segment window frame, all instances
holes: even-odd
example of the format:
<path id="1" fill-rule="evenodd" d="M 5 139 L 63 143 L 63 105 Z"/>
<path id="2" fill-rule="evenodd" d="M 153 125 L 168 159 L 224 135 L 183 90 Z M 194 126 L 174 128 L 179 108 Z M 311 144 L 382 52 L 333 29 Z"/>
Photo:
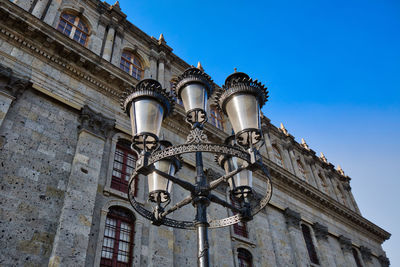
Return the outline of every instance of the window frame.
<path id="1" fill-rule="evenodd" d="M 88 24 L 82 17 L 71 12 L 65 11 L 61 13 L 59 17 L 59 21 L 56 29 L 63 34 L 83 46 L 86 47 L 88 43 L 90 32 Z M 67 19 L 63 17 L 63 15 L 67 15 L 75 17 L 74 21 L 73 23 Z M 75 39 L 75 35 L 77 28 L 81 33 L 78 41 Z M 69 34 L 66 34 L 65 29 L 66 29 L 66 25 L 70 25 L 71 29 Z M 85 37 L 85 41 L 84 43 L 80 43 L 81 37 L 84 33 Z M 60 26 L 63 21 L 65 25 L 61 31 Z M 79 28 L 79 23 L 81 23 L 86 30 L 84 29 Z"/>
<path id="2" fill-rule="evenodd" d="M 281 151 L 279 149 L 276 144 L 272 144 L 273 153 L 274 157 L 274 163 L 283 168 L 285 167 Z M 278 162 L 278 161 L 281 162 L 281 166 Z"/>
<path id="3" fill-rule="evenodd" d="M 251 253 L 251 252 L 246 249 L 242 248 L 238 248 L 237 251 L 237 256 L 238 266 L 240 267 L 252 267 L 253 265 L 253 257 Z M 247 262 L 247 266 L 246 265 L 242 265 L 241 260 L 242 262 L 242 260 Z"/>
<path id="4" fill-rule="evenodd" d="M 311 227 L 303 223 L 301 223 L 301 229 L 303 237 L 303 239 L 305 243 L 308 254 L 308 257 L 311 263 L 316 265 L 320 265 L 320 261 L 318 255 L 314 242 L 312 235 L 312 232 Z"/>
<path id="5" fill-rule="evenodd" d="M 143 79 L 144 75 L 144 71 L 143 62 L 138 55 L 128 50 L 123 50 L 121 54 L 120 65 L 120 69 L 129 74 L 129 75 L 137 80 L 139 80 Z M 136 76 L 133 75 L 133 68 L 137 68 L 136 74 Z M 124 54 L 128 54 L 131 58 L 130 59 L 124 56 Z M 125 71 L 127 70 L 123 67 L 126 67 L 127 64 L 129 67 L 129 71 Z M 140 77 L 138 77 L 138 73 L 137 71 L 140 71 Z"/>
<path id="6" fill-rule="evenodd" d="M 209 117 L 210 121 L 209 122 L 217 128 L 223 131 L 224 131 L 225 127 L 224 126 L 224 117 L 222 113 L 214 106 L 210 106 L 210 113 Z"/>
<path id="7" fill-rule="evenodd" d="M 102 241 L 100 245 L 100 266 L 110 266 L 110 265 L 102 265 L 108 263 L 102 263 L 105 261 L 111 261 L 111 267 L 112 266 L 119 266 L 122 264 L 118 262 L 119 250 L 119 245 L 121 241 L 121 225 L 123 222 L 128 224 L 130 227 L 129 238 L 128 258 L 128 262 L 122 262 L 127 266 L 132 266 L 133 258 L 134 239 L 135 227 L 135 218 L 133 215 L 127 216 L 122 216 L 116 213 L 118 209 L 119 210 L 124 210 L 125 213 L 132 213 L 131 211 L 123 207 L 117 206 L 111 206 L 105 218 L 105 222 Z M 114 231 L 114 238 L 109 238 L 113 240 L 112 255 L 111 259 L 102 257 L 104 245 L 104 241 L 106 237 L 107 223 L 108 218 L 116 220 L 116 225 Z"/>
<path id="8" fill-rule="evenodd" d="M 131 174 L 127 173 L 127 168 L 131 167 L 133 170 L 135 166 L 129 166 L 127 163 L 129 159 L 129 156 L 133 157 L 133 161 L 134 161 L 133 165 L 135 165 L 137 158 L 134 152 L 130 150 L 130 148 L 124 146 L 121 138 L 117 143 L 115 148 L 113 164 L 112 169 L 111 182 L 110 187 L 123 193 L 128 193 L 129 178 Z M 122 158 L 122 162 L 116 161 L 118 150 L 123 152 Z M 123 166 L 121 170 L 115 168 L 115 163 L 118 162 Z M 134 196 L 137 196 L 138 187 L 138 183 L 136 181 L 135 186 Z M 114 176 L 114 172 L 120 172 L 121 177 Z"/>
<path id="9" fill-rule="evenodd" d="M 249 231 L 246 222 L 239 222 L 235 224 L 233 224 L 233 233 L 238 236 L 248 239 L 249 237 Z M 231 196 L 230 195 L 231 205 L 237 208 L 240 208 L 240 203 L 235 199 Z M 237 213 L 233 212 L 234 215 Z"/>

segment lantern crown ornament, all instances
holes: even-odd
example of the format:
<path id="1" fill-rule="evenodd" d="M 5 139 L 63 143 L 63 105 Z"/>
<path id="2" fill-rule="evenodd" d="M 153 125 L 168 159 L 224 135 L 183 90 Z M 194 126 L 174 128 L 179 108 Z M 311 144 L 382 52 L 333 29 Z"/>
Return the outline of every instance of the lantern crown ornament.
<path id="1" fill-rule="evenodd" d="M 171 114 L 174 107 L 174 95 L 165 90 L 158 81 L 151 79 L 144 79 L 138 83 L 135 87 L 127 90 L 123 95 L 121 101 L 122 109 L 127 113 L 131 120 L 132 130 L 132 147 L 139 152 L 154 150 L 159 146 L 158 137 L 160 132 L 162 120 L 170 114 Z"/>
<path id="2" fill-rule="evenodd" d="M 234 130 L 238 144 L 246 148 L 251 147 L 258 143 L 262 140 L 260 113 L 261 109 L 268 99 L 268 92 L 266 86 L 255 80 L 251 79 L 248 75 L 242 72 L 235 72 L 226 78 L 224 86 L 219 89 L 215 95 L 214 101 L 217 105 L 219 110 L 228 116 Z"/>

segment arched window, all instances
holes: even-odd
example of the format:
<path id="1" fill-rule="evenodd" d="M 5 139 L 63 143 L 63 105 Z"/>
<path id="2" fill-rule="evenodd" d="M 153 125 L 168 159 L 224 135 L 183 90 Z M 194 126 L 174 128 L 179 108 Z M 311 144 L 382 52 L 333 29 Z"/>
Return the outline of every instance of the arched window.
<path id="1" fill-rule="evenodd" d="M 297 163 L 300 174 L 300 178 L 304 179 L 302 180 L 307 180 L 307 178 L 305 170 L 303 166 L 303 165 L 300 160 L 297 160 Z"/>
<path id="2" fill-rule="evenodd" d="M 248 238 L 248 233 L 247 224 L 244 222 L 239 222 L 233 225 L 234 232 L 235 234 L 243 237 Z M 240 208 L 240 204 L 238 200 L 232 197 L 231 198 L 231 202 L 234 207 L 239 208 Z M 235 212 L 234 214 L 236 214 Z"/>
<path id="3" fill-rule="evenodd" d="M 144 74 L 142 64 L 138 57 L 136 56 L 132 53 L 128 51 L 123 51 L 121 58 L 120 67 L 123 70 L 128 73 L 133 77 L 138 80 L 142 79 Z"/>
<path id="4" fill-rule="evenodd" d="M 307 249 L 310 261 L 314 264 L 319 264 L 319 259 L 318 259 L 314 244 L 313 243 L 311 235 L 310 229 L 307 225 L 303 224 L 301 224 L 302 231 L 304 239 Z"/>
<path id="5" fill-rule="evenodd" d="M 251 253 L 247 250 L 242 248 L 238 248 L 237 253 L 238 251 L 238 263 L 239 267 L 252 267 L 252 257 Z"/>
<path id="6" fill-rule="evenodd" d="M 274 156 L 275 163 L 281 167 L 284 167 L 284 165 L 282 157 L 280 152 L 276 145 L 272 145 Z"/>
<path id="7" fill-rule="evenodd" d="M 75 15 L 73 15 L 69 13 L 62 13 L 60 17 L 60 20 L 57 29 L 64 34 L 68 36 L 72 39 L 76 41 L 85 46 L 87 44 L 88 38 L 89 30 L 87 26 L 82 20 L 81 18 Z"/>
<path id="8" fill-rule="evenodd" d="M 103 243 L 101 254 L 100 267 L 127 267 L 132 265 L 133 236 L 134 234 L 134 221 L 135 219 L 131 212 L 121 207 L 111 207 L 107 215 L 106 219 Z"/>
<path id="9" fill-rule="evenodd" d="M 210 123 L 217 127 L 218 128 L 222 130 L 224 130 L 223 121 L 223 116 L 219 110 L 215 107 L 213 106 L 211 107 L 210 108 Z"/>
<path id="10" fill-rule="evenodd" d="M 361 261 L 358 254 L 357 250 L 353 247 L 352 250 L 353 256 L 355 260 L 357 267 L 363 267 L 361 263 Z"/>
<path id="11" fill-rule="evenodd" d="M 129 192 L 128 191 L 128 184 L 130 176 L 134 170 L 136 159 L 136 155 L 131 149 L 128 141 L 122 139 L 117 142 L 114 158 L 111 185 L 110 187 L 125 193 Z M 137 184 L 136 182 L 135 197 L 137 190 Z"/>

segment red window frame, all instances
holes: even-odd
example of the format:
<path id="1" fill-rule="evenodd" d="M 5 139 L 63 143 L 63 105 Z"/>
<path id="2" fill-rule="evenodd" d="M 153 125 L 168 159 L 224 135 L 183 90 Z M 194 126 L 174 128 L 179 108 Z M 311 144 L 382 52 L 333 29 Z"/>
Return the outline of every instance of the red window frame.
<path id="1" fill-rule="evenodd" d="M 129 173 L 129 167 L 133 170 L 136 160 L 136 155 L 131 150 L 131 149 L 124 146 L 120 144 L 117 144 L 114 156 L 113 168 L 112 175 L 111 184 L 111 188 L 112 188 L 125 193 L 128 193 L 128 183 L 131 173 Z M 134 195 L 136 198 L 137 194 L 138 183 L 136 181 Z M 132 160 L 133 162 L 132 166 L 128 166 L 128 160 Z M 119 155 L 122 159 L 120 162 L 118 159 Z M 115 167 L 117 166 L 121 166 L 121 169 Z M 117 176 L 118 173 L 120 177 Z"/>
<path id="2" fill-rule="evenodd" d="M 123 215 L 121 217 L 121 212 L 111 210 L 107 215 L 106 224 L 103 243 L 102 248 L 100 267 L 128 267 L 132 265 L 133 256 L 132 254 L 134 242 L 134 223 L 132 219 L 127 216 Z M 119 250 L 121 242 L 128 243 L 128 254 L 123 254 L 127 251 Z M 125 242 L 127 241 L 120 238 L 124 233 L 128 234 L 129 238 L 129 242 Z M 130 227 L 129 233 L 126 229 L 121 228 L 122 223 L 128 224 Z M 128 257 L 128 262 L 119 261 L 118 256 L 124 257 Z M 114 233 L 114 238 L 110 236 L 106 236 L 106 231 L 108 230 Z M 112 258 L 103 257 L 103 253 L 112 253 Z M 107 219 L 114 220 L 116 225 L 111 224 L 107 224 Z M 112 243 L 111 246 L 105 246 L 105 238 Z"/>
<path id="3" fill-rule="evenodd" d="M 243 237 L 248 238 L 248 233 L 247 224 L 244 222 L 239 222 L 233 225 L 234 232 L 235 234 Z M 240 208 L 240 203 L 235 199 L 231 196 L 231 202 L 234 207 L 239 208 Z M 232 213 L 236 214 L 235 212 Z"/>
<path id="4" fill-rule="evenodd" d="M 222 130 L 224 130 L 223 116 L 220 111 L 218 111 L 216 107 L 210 107 L 210 120 L 211 124 L 218 128 Z"/>
<path id="5" fill-rule="evenodd" d="M 240 248 L 236 251 L 238 251 L 238 263 L 239 267 L 252 267 L 252 257 L 251 253 L 244 249 Z"/>

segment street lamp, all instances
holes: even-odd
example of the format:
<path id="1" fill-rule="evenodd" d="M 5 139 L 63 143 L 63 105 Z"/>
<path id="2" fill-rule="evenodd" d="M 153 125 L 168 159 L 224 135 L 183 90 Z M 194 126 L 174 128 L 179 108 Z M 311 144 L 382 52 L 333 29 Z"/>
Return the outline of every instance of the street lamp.
<path id="1" fill-rule="evenodd" d="M 213 94 L 214 84 L 210 77 L 199 68 L 190 68 L 176 79 L 172 93 L 168 93 L 157 81 L 150 79 L 143 80 L 125 94 L 122 99 L 122 109 L 131 117 L 132 131 L 132 147 L 139 155 L 134 172 L 129 181 L 128 197 L 133 207 L 139 214 L 148 219 L 155 225 L 164 225 L 182 229 L 197 230 L 198 242 L 198 266 L 204 267 L 209 265 L 208 229 L 222 227 L 249 220 L 267 205 L 271 197 L 272 188 L 268 172 L 261 159 L 259 148 L 263 143 L 260 120 L 260 109 L 267 100 L 267 89 L 258 82 L 251 79 L 247 74 L 235 72 L 226 79 L 224 86 L 215 92 L 214 101 L 220 110 L 226 114 L 231 122 L 235 135 L 231 136 L 222 145 L 209 142 L 203 129 L 207 119 L 207 99 Z M 183 103 L 186 113 L 186 120 L 192 127 L 185 144 L 172 145 L 169 141 L 159 140 L 159 136 L 162 120 L 171 113 L 174 105 L 174 90 Z M 196 174 L 192 183 L 174 176 L 181 166 L 181 154 L 195 153 L 196 161 Z M 210 182 L 206 178 L 204 171 L 202 152 L 214 153 L 220 166 L 225 171 L 224 175 Z M 154 205 L 150 211 L 135 199 L 134 192 L 136 177 L 140 174 L 147 176 L 149 189 L 148 199 Z M 211 202 L 218 204 L 231 210 L 235 215 L 222 219 L 208 219 L 207 208 Z M 196 217 L 191 221 L 176 220 L 169 217 L 170 214 L 190 203 L 196 208 Z M 266 181 L 266 193 L 261 198 L 256 195 L 252 186 L 252 174 L 257 170 L 261 171 Z M 223 184 L 229 184 L 231 197 L 239 200 L 239 208 L 216 196 L 212 191 Z M 188 196 L 170 207 L 172 185 L 178 185 L 189 192 Z"/>

